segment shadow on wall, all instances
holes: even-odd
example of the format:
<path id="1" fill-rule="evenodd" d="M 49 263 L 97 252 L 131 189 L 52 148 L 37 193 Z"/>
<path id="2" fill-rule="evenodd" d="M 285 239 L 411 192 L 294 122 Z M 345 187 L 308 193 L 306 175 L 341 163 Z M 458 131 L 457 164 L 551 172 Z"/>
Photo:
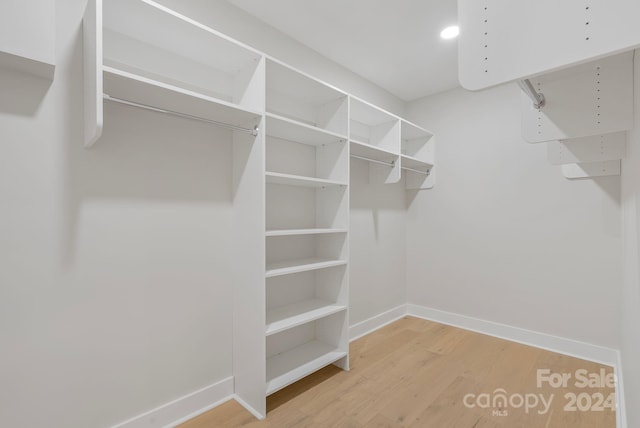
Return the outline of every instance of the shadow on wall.
<path id="1" fill-rule="evenodd" d="M 36 115 L 42 103 L 52 84 L 50 80 L 25 74 L 15 70 L 7 69 L 0 69 L 0 113 L 31 117 Z"/>
<path id="2" fill-rule="evenodd" d="M 66 118 L 68 122 L 66 126 L 70 133 L 64 148 L 63 160 L 66 164 L 65 191 L 65 211 L 61 216 L 65 233 L 64 248 L 60 248 L 63 266 L 69 267 L 75 261 L 75 252 L 80 216 L 84 207 L 89 203 L 100 200 L 151 203 L 171 202 L 177 211 L 186 204 L 231 205 L 231 132 L 199 122 L 118 104 L 104 103 L 104 134 L 91 149 L 84 149 L 83 108 L 83 86 L 80 80 L 68 86 Z M 83 76 L 82 31 L 76 34 L 70 67 L 72 76 Z M 189 222 L 188 213 L 183 220 Z M 168 227 L 181 227 L 169 223 Z"/>

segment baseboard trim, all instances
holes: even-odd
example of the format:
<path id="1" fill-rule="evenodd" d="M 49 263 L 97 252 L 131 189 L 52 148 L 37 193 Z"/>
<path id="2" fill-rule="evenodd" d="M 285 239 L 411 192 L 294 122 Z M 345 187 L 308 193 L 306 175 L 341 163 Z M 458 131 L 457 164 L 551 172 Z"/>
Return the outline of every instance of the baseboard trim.
<path id="1" fill-rule="evenodd" d="M 404 304 L 394 308 L 351 326 L 349 332 L 350 342 L 356 340 L 397 320 L 407 315 L 407 305 Z"/>
<path id="2" fill-rule="evenodd" d="M 234 381 L 232 376 L 191 393 L 123 422 L 113 426 L 112 428 L 159 428 L 174 427 L 207 411 L 229 400 L 234 398 Z"/>

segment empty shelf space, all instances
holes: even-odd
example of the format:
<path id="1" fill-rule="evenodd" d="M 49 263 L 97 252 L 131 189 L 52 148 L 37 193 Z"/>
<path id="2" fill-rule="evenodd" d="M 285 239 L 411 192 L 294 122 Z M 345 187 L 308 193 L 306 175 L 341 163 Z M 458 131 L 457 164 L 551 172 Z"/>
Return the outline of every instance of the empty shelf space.
<path id="1" fill-rule="evenodd" d="M 174 112 L 207 120 L 216 121 L 238 126 L 249 123 L 257 123 L 261 113 L 246 110 L 226 101 L 160 82 L 124 71 L 105 66 L 103 70 L 104 80 L 104 89 L 105 95 L 118 99 L 165 111 Z"/>
<path id="2" fill-rule="evenodd" d="M 271 113 L 266 114 L 267 120 L 266 131 L 267 135 L 284 140 L 291 141 L 314 146 L 333 143 L 347 140 L 346 136 L 329 131 L 288 118 Z"/>
<path id="3" fill-rule="evenodd" d="M 281 307 L 268 310 L 266 316 L 267 320 L 266 331 L 267 336 L 281 332 L 285 330 L 346 310 L 346 306 L 317 299 L 313 299 Z"/>
<path id="4" fill-rule="evenodd" d="M 431 168 L 433 164 L 413 157 L 406 155 L 401 156 L 402 167 L 405 167 L 420 170 L 427 170 Z"/>
<path id="5" fill-rule="evenodd" d="M 289 260 L 282 262 L 268 263 L 266 271 L 266 278 L 296 273 L 321 269 L 344 265 L 348 264 L 346 260 L 339 260 L 323 258 L 305 258 L 307 259 Z"/>
<path id="6" fill-rule="evenodd" d="M 347 229 L 339 228 L 312 228 L 308 229 L 291 229 L 269 230 L 265 233 L 267 237 L 287 236 L 306 235 L 333 234 L 343 233 L 347 233 Z"/>
<path id="7" fill-rule="evenodd" d="M 267 395 L 273 393 L 298 380 L 346 356 L 347 353 L 324 343 L 317 341 L 312 341 L 286 352 L 267 359 Z"/>
<path id="8" fill-rule="evenodd" d="M 347 182 L 340 182 L 331 180 L 287 174 L 272 172 L 266 172 L 266 182 L 269 184 L 275 184 L 306 187 L 321 188 L 331 186 L 346 186 Z"/>
<path id="9" fill-rule="evenodd" d="M 384 149 L 361 142 L 352 139 L 350 143 L 351 153 L 352 156 L 357 156 L 380 161 L 386 162 L 390 162 L 396 160 L 398 156 L 398 154 Z"/>

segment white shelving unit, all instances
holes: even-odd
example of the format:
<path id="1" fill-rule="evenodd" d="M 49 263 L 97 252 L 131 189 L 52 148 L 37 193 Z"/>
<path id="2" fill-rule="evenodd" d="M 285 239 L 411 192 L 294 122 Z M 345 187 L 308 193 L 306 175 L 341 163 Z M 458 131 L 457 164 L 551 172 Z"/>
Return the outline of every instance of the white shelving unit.
<path id="1" fill-rule="evenodd" d="M 329 364 L 348 369 L 348 184 L 349 180 L 348 113 L 348 98 L 346 94 L 275 61 L 267 61 L 266 144 L 266 310 L 265 332 L 267 352 L 266 357 L 266 392 L 270 394 Z"/>
<path id="2" fill-rule="evenodd" d="M 368 159 L 371 172 L 387 183 L 399 182 L 403 166 L 419 172 L 433 169 L 432 134 L 366 102 L 362 101 L 150 0 L 89 0 L 84 16 L 85 108 L 85 144 L 88 148 L 102 136 L 104 101 L 126 105 L 120 108 L 142 108 L 228 128 L 228 143 L 232 146 L 233 230 L 237 238 L 230 249 L 234 253 L 233 368 L 235 395 L 258 418 L 266 417 L 266 396 L 327 365 L 349 369 L 349 204 L 350 156 Z"/>
<path id="3" fill-rule="evenodd" d="M 264 60 L 263 55 L 193 20 L 149 0 L 89 0 L 84 19 L 85 98 L 85 146 L 90 147 L 101 137 L 103 124 L 103 99 L 119 102 L 156 111 L 251 130 L 260 120 L 264 106 Z"/>

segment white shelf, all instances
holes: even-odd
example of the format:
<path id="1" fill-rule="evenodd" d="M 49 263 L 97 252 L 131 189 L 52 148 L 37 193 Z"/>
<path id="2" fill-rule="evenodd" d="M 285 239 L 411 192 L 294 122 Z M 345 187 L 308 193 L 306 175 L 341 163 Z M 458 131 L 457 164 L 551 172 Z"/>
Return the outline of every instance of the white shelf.
<path id="1" fill-rule="evenodd" d="M 338 266 L 346 265 L 348 261 L 322 258 L 306 258 L 308 259 L 290 260 L 282 262 L 271 263 L 267 265 L 266 274 L 267 278 L 272 277 L 296 273 L 308 271 L 316 270 Z"/>
<path id="2" fill-rule="evenodd" d="M 348 183 L 330 180 L 286 174 L 271 172 L 266 172 L 266 182 L 269 184 L 275 184 L 295 186 L 315 188 L 321 188 L 331 186 L 346 186 Z"/>
<path id="3" fill-rule="evenodd" d="M 271 230 L 267 231 L 265 235 L 268 237 L 286 236 L 307 235 L 332 234 L 347 233 L 347 229 L 337 228 L 313 228 L 309 229 L 291 229 Z"/>
<path id="4" fill-rule="evenodd" d="M 351 140 L 350 145 L 351 155 L 354 155 L 385 162 L 389 162 L 395 160 L 399 155 L 398 153 L 394 153 L 390 151 L 368 144 L 355 140 Z"/>
<path id="5" fill-rule="evenodd" d="M 313 299 L 273 309 L 267 311 L 266 318 L 266 336 L 272 335 L 297 326 L 340 312 L 347 309 L 346 305 L 341 305 L 317 299 Z"/>
<path id="6" fill-rule="evenodd" d="M 401 155 L 401 166 L 423 171 L 425 171 L 433 167 L 433 164 L 407 155 Z"/>
<path id="7" fill-rule="evenodd" d="M 327 344 L 317 341 L 312 341 L 286 352 L 267 359 L 267 395 L 271 394 L 324 367 L 346 356 L 347 352 L 341 351 Z"/>
<path id="8" fill-rule="evenodd" d="M 246 125 L 248 123 L 257 123 L 260 113 L 243 109 L 231 103 L 218 99 L 127 72 L 109 67 L 104 67 L 104 92 L 109 96 L 132 102 L 157 108 L 181 113 L 205 119 L 223 122 L 238 126 Z"/>
<path id="9" fill-rule="evenodd" d="M 310 125 L 285 117 L 271 113 L 266 114 L 267 119 L 266 134 L 273 137 L 308 145 L 317 146 L 325 144 L 329 144 L 347 140 L 346 136 L 335 133 Z"/>
<path id="10" fill-rule="evenodd" d="M 411 122 L 407 121 L 403 119 L 401 125 L 401 136 L 404 141 L 424 138 L 425 139 L 431 138 L 434 134 L 430 131 L 423 128 Z"/>

